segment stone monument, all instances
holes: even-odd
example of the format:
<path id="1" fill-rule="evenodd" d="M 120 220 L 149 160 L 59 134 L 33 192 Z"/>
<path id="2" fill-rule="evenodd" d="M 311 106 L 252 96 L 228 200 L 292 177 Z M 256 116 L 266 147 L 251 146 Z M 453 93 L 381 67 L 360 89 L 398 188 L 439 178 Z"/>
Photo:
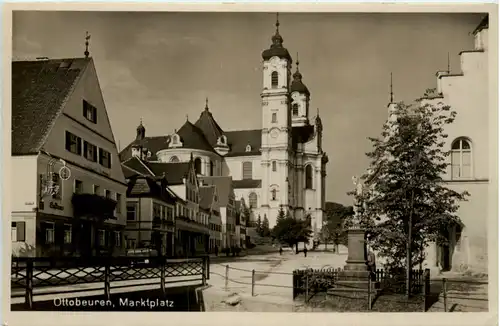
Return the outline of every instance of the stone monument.
<path id="1" fill-rule="evenodd" d="M 353 177 L 352 180 L 356 187 L 356 192 L 353 205 L 354 215 L 351 226 L 348 230 L 348 257 L 343 271 L 339 272 L 338 279 L 334 287 L 327 291 L 330 300 L 341 301 L 342 299 L 338 296 L 357 298 L 364 298 L 368 299 L 368 288 L 370 283 L 369 279 L 370 275 L 366 261 L 367 257 L 366 246 L 366 231 L 360 225 L 362 215 L 362 211 L 365 207 L 360 199 L 363 195 L 364 190 L 364 186 L 359 177 Z M 374 281 L 372 283 L 372 290 L 377 287 Z M 368 302 L 368 300 L 362 302 Z"/>

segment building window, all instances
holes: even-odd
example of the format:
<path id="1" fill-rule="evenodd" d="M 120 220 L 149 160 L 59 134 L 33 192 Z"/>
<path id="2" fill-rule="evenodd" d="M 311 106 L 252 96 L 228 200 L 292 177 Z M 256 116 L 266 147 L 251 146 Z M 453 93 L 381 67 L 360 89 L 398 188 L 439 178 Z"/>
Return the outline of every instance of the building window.
<path id="1" fill-rule="evenodd" d="M 278 86 L 279 79 L 278 76 L 278 72 L 274 71 L 273 71 L 271 75 L 271 84 L 272 88 L 277 88 Z"/>
<path id="2" fill-rule="evenodd" d="M 194 161 L 194 165 L 195 173 L 198 175 L 202 174 L 201 173 L 201 169 L 202 163 L 200 158 L 196 158 Z"/>
<path id="3" fill-rule="evenodd" d="M 214 176 L 214 164 L 211 160 L 210 163 L 210 176 Z"/>
<path id="4" fill-rule="evenodd" d="M 277 193 L 276 189 L 272 189 L 271 192 L 271 197 L 273 201 L 276 200 L 277 200 Z"/>
<path id="5" fill-rule="evenodd" d="M 24 242 L 26 237 L 25 232 L 26 234 L 25 227 L 25 222 L 12 222 L 11 225 L 11 241 L 14 242 Z"/>
<path id="6" fill-rule="evenodd" d="M 62 180 L 59 175 L 60 174 L 54 173 L 52 174 L 53 188 L 54 186 L 53 190 L 52 197 L 54 199 L 61 199 L 62 197 Z"/>
<path id="7" fill-rule="evenodd" d="M 98 185 L 93 185 L 93 193 L 98 195 L 100 191 L 100 186 Z"/>
<path id="8" fill-rule="evenodd" d="M 172 163 L 177 163 L 179 162 L 179 158 L 176 156 L 172 156 L 169 161 Z"/>
<path id="9" fill-rule="evenodd" d="M 297 103 L 296 103 L 292 105 L 292 115 L 294 116 L 298 116 L 299 112 L 299 107 Z"/>
<path id="10" fill-rule="evenodd" d="M 270 122 L 274 123 L 277 123 L 277 113 L 272 113 L 272 121 Z"/>
<path id="11" fill-rule="evenodd" d="M 79 180 L 76 180 L 75 178 L 74 183 L 74 193 L 77 194 L 81 194 L 83 191 L 83 182 Z"/>
<path id="12" fill-rule="evenodd" d="M 242 169 L 243 179 L 252 179 L 252 162 L 243 162 L 242 165 Z"/>
<path id="13" fill-rule="evenodd" d="M 172 135 L 172 144 L 174 145 L 179 144 L 180 140 L 179 141 L 179 137 L 176 133 L 175 135 Z"/>
<path id="14" fill-rule="evenodd" d="M 137 208 L 137 204 L 135 203 L 127 203 L 127 221 L 135 221 L 136 219 Z"/>
<path id="15" fill-rule="evenodd" d="M 95 125 L 97 122 L 97 109 L 86 101 L 84 99 L 83 102 L 83 116 L 88 120 L 94 123 Z"/>
<path id="16" fill-rule="evenodd" d="M 307 165 L 305 171 L 305 188 L 308 189 L 312 189 L 313 187 L 313 174 L 312 167 L 311 165 Z"/>
<path id="17" fill-rule="evenodd" d="M 464 138 L 458 138 L 452 143 L 451 154 L 451 175 L 452 179 L 468 178 L 472 177 L 472 170 L 471 165 L 472 161 L 472 157 L 471 145 L 470 141 Z"/>
<path id="18" fill-rule="evenodd" d="M 71 244 L 72 242 L 72 226 L 69 224 L 64 224 L 64 244 Z"/>
<path id="19" fill-rule="evenodd" d="M 111 166 L 111 156 L 109 152 L 101 148 L 99 148 L 99 164 L 107 168 L 110 168 Z"/>
<path id="20" fill-rule="evenodd" d="M 84 157 L 88 160 L 92 161 L 93 162 L 97 162 L 97 148 L 95 145 L 91 144 L 86 141 L 84 141 Z"/>
<path id="21" fill-rule="evenodd" d="M 105 190 L 105 197 L 109 199 L 111 199 L 111 191 L 109 190 Z"/>
<path id="22" fill-rule="evenodd" d="M 43 222 L 43 228 L 45 231 L 45 243 L 48 244 L 53 244 L 54 242 L 54 234 L 55 232 L 54 227 L 54 223 L 52 222 Z"/>
<path id="23" fill-rule="evenodd" d="M 115 246 L 117 247 L 121 247 L 121 232 L 119 231 L 114 231 L 115 239 Z"/>
<path id="24" fill-rule="evenodd" d="M 250 145 L 248 144 L 246 147 L 246 152 L 251 152 L 252 149 Z"/>
<path id="25" fill-rule="evenodd" d="M 116 195 L 116 203 L 117 201 L 116 208 L 116 213 L 119 214 L 121 213 L 121 205 L 122 195 L 118 193 Z"/>
<path id="26" fill-rule="evenodd" d="M 99 246 L 105 246 L 106 236 L 106 230 L 99 229 L 98 231 L 99 233 L 98 238 L 99 236 Z"/>
<path id="27" fill-rule="evenodd" d="M 82 139 L 79 137 L 67 131 L 66 130 L 66 135 L 65 148 L 72 153 L 79 155 L 83 154 L 82 153 Z"/>
<path id="28" fill-rule="evenodd" d="M 251 192 L 249 195 L 249 202 L 250 208 L 255 209 L 253 208 L 257 208 L 257 194 L 255 192 Z"/>
<path id="29" fill-rule="evenodd" d="M 272 171 L 275 172 L 277 171 L 277 163 L 276 161 L 272 161 Z"/>

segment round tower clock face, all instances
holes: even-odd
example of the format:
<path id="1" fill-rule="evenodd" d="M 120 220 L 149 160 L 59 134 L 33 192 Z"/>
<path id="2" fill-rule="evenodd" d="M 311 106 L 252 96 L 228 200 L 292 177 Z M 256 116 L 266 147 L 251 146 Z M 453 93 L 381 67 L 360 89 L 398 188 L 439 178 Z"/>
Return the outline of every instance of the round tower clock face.
<path id="1" fill-rule="evenodd" d="M 273 138 L 277 138 L 279 133 L 276 129 L 275 129 L 271 131 L 270 136 Z"/>

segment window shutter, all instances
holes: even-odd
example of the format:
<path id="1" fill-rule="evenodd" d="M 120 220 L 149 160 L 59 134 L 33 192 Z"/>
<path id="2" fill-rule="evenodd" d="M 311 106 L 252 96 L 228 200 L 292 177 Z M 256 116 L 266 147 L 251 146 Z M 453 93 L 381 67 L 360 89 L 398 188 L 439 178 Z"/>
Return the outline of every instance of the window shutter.
<path id="1" fill-rule="evenodd" d="M 24 242 L 25 240 L 25 222 L 18 222 L 16 223 L 17 233 L 17 241 L 21 241 Z"/>
<path id="2" fill-rule="evenodd" d="M 65 142 L 65 146 L 66 150 L 70 151 L 71 149 L 71 134 L 67 131 L 66 130 Z"/>
<path id="3" fill-rule="evenodd" d="M 82 154 L 82 139 L 80 137 L 76 137 L 77 147 L 77 154 L 80 155 Z"/>
<path id="4" fill-rule="evenodd" d="M 102 164 L 103 160 L 102 161 L 103 153 L 103 149 L 101 148 L 99 148 L 99 164 Z"/>
<path id="5" fill-rule="evenodd" d="M 92 158 L 94 162 L 97 162 L 97 147 L 93 145 L 92 144 L 93 148 L 93 154 L 92 152 L 93 157 Z"/>
<path id="6" fill-rule="evenodd" d="M 94 107 L 92 107 L 92 111 L 93 121 L 95 123 L 97 123 L 97 109 Z"/>

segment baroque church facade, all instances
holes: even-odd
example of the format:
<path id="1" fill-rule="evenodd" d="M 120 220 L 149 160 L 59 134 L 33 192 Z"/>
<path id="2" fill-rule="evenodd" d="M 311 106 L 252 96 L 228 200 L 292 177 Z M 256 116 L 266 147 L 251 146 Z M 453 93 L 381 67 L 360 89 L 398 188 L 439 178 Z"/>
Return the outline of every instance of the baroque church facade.
<path id="1" fill-rule="evenodd" d="M 279 32 L 279 21 L 277 20 L 271 46 L 262 52 L 263 64 L 263 83 L 261 95 L 261 105 L 262 123 L 261 129 L 229 131 L 224 129 L 217 123 L 208 106 L 208 100 L 197 121 L 193 123 L 188 120 L 170 135 L 146 137 L 145 128 L 141 123 L 137 129 L 136 139 L 124 149 L 120 155 L 122 161 L 134 156 L 150 162 L 176 163 L 189 162 L 193 156 L 196 173 L 201 176 L 231 176 L 236 201 L 241 199 L 252 209 L 252 220 L 268 218 L 271 229 L 275 224 L 278 214 L 281 208 L 288 214 L 300 220 L 310 215 L 313 232 L 317 236 L 322 227 L 325 203 L 325 182 L 328 157 L 322 147 L 323 127 L 319 112 L 312 118 L 310 106 L 311 94 L 302 79 L 297 60 L 295 73 L 291 56 L 283 44 L 283 39 Z"/>

